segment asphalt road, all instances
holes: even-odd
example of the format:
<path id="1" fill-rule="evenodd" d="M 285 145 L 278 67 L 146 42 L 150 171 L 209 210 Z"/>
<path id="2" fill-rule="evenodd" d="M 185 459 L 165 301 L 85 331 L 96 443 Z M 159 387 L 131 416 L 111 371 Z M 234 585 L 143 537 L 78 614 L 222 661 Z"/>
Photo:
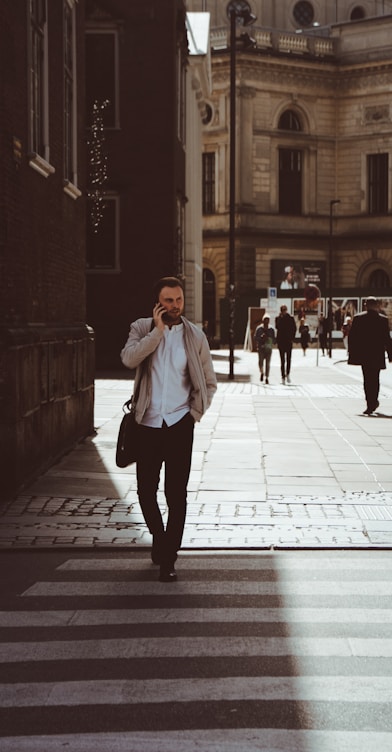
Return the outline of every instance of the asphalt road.
<path id="1" fill-rule="evenodd" d="M 66 749 L 76 752 L 164 752 L 280 750 L 286 752 L 389 751 L 392 747 L 392 551 L 282 551 L 215 554 L 182 553 L 178 562 L 178 583 L 160 584 L 147 552 L 52 550 L 4 551 L 0 553 L 1 608 L 0 613 L 0 752 L 55 752 Z"/>

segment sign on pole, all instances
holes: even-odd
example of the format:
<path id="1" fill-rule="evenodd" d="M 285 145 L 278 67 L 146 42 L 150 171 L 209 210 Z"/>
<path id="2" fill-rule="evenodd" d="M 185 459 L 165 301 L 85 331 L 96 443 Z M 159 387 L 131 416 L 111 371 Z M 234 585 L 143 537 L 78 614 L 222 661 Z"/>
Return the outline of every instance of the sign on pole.
<path id="1" fill-rule="evenodd" d="M 271 314 L 272 313 L 276 313 L 277 311 L 277 288 L 275 287 L 269 287 L 268 290 L 268 308 Z"/>

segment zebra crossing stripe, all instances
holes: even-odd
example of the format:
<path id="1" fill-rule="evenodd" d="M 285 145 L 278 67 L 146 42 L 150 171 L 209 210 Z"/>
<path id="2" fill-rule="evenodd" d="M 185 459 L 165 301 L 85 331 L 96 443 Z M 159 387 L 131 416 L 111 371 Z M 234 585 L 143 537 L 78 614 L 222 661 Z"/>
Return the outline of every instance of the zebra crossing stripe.
<path id="1" fill-rule="evenodd" d="M 151 703 L 166 703 L 169 697 L 171 703 L 205 702 L 238 700 L 245 701 L 272 701 L 276 700 L 326 702 L 373 703 L 383 704 L 392 702 L 392 677 L 357 676 L 354 684 L 351 676 L 255 677 L 238 677 L 234 676 L 209 679 L 194 678 L 178 679 L 82 681 L 30 683 L 0 684 L 0 707 L 57 706 L 101 705 Z"/>
<path id="2" fill-rule="evenodd" d="M 1 737 L 1 752 L 63 752 L 68 749 L 74 752 L 172 752 L 177 749 L 183 752 L 351 752 L 391 752 L 391 734 L 380 732 L 369 732 L 321 730 L 287 730 L 264 728 L 254 728 L 228 729 L 205 729 L 157 732 L 153 731 L 86 734 L 41 735 L 31 736 Z"/>
<path id="3" fill-rule="evenodd" d="M 339 572 L 339 577 L 346 572 L 361 572 L 369 574 L 374 571 L 385 570 L 386 576 L 390 575 L 390 559 L 387 552 L 379 552 L 371 559 L 361 556 L 340 556 L 338 551 L 333 559 L 321 552 L 317 556 L 307 551 L 305 555 L 298 551 L 294 559 L 284 552 L 280 552 L 277 556 L 265 551 L 261 551 L 256 554 L 249 552 L 236 556 L 226 554 L 198 557 L 193 553 L 180 552 L 180 566 L 182 570 L 235 571 L 249 570 L 256 571 L 271 570 L 269 571 L 289 574 L 301 570 L 306 574 L 318 572 Z M 56 567 L 60 571 L 131 571 L 146 567 L 147 558 L 106 558 L 70 559 Z"/>
<path id="4" fill-rule="evenodd" d="M 229 637 L 225 636 L 213 637 L 175 637 L 175 639 L 163 637 L 120 639 L 21 642 L 17 643 L 9 642 L 0 645 L 0 664 L 10 662 L 115 659 L 181 657 L 210 657 L 283 656 L 374 657 L 392 658 L 392 639 L 356 638 L 258 637 Z"/>
<path id="5" fill-rule="evenodd" d="M 0 627 L 42 627 L 120 625 L 179 623 L 273 623 L 278 624 L 295 623 L 356 625 L 361 624 L 384 624 L 392 626 L 392 609 L 382 608 L 367 609 L 363 608 L 291 608 L 282 606 L 281 608 L 186 608 L 116 609 L 32 611 L 0 611 Z"/>
<path id="6" fill-rule="evenodd" d="M 24 596 L 68 597 L 73 596 L 141 596 L 169 594 L 174 595 L 234 595 L 249 596 L 253 595 L 266 596 L 276 595 L 281 596 L 305 596 L 310 595 L 333 596 L 392 596 L 392 580 L 364 581 L 325 580 L 293 581 L 285 582 L 280 581 L 274 582 L 231 580 L 221 581 L 178 581 L 175 585 L 149 581 L 94 581 L 78 582 L 60 581 L 38 582 L 23 592 Z M 179 577 L 182 575 L 178 566 Z"/>

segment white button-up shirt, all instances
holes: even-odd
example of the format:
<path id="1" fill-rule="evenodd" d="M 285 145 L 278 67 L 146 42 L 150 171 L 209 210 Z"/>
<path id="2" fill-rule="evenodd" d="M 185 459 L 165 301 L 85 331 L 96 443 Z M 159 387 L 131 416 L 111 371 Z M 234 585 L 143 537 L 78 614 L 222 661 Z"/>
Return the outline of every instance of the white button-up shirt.
<path id="1" fill-rule="evenodd" d="M 151 383 L 152 391 L 150 405 L 143 417 L 142 424 L 151 427 L 158 428 L 162 427 L 163 421 L 169 426 L 173 425 L 183 418 L 189 411 L 189 400 L 191 387 L 188 370 L 186 353 L 184 345 L 184 325 L 181 323 L 170 328 L 165 326 L 164 334 L 152 357 L 151 370 Z"/>

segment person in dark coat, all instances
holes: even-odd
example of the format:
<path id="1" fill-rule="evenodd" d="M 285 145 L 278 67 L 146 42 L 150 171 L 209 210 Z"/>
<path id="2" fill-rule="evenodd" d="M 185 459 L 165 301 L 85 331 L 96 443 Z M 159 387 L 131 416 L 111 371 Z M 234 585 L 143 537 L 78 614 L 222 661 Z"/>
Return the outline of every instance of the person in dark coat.
<path id="1" fill-rule="evenodd" d="M 320 313 L 320 315 L 316 332 L 318 336 L 320 346 L 322 350 L 322 354 L 325 355 L 325 351 L 327 348 L 328 326 L 328 322 L 324 315 Z"/>
<path id="2" fill-rule="evenodd" d="M 304 356 L 306 355 L 306 351 L 311 341 L 311 337 L 308 325 L 305 323 L 305 319 L 303 317 L 300 322 L 299 330 L 300 336 L 300 341 Z"/>
<path id="3" fill-rule="evenodd" d="M 272 354 L 272 350 L 275 339 L 275 331 L 270 325 L 270 317 L 265 313 L 261 324 L 255 330 L 254 338 L 257 346 L 260 375 L 260 380 L 263 381 L 264 377 L 264 363 L 265 365 L 265 383 L 269 384 L 270 363 Z"/>
<path id="4" fill-rule="evenodd" d="M 289 314 L 286 305 L 282 305 L 280 309 L 280 313 L 275 322 L 277 333 L 276 339 L 280 355 L 282 384 L 286 382 L 290 383 L 290 375 L 292 348 L 296 333 L 296 326 L 294 317 Z"/>
<path id="5" fill-rule="evenodd" d="M 375 411 L 379 405 L 379 378 L 380 370 L 386 368 L 385 353 L 387 353 L 389 362 L 392 362 L 392 341 L 390 335 L 388 318 L 384 315 L 379 313 L 379 304 L 376 298 L 368 297 L 366 303 L 366 310 L 354 316 L 348 338 L 348 363 L 352 365 L 361 365 L 363 374 L 363 382 L 367 406 L 363 414 L 369 415 Z"/>

